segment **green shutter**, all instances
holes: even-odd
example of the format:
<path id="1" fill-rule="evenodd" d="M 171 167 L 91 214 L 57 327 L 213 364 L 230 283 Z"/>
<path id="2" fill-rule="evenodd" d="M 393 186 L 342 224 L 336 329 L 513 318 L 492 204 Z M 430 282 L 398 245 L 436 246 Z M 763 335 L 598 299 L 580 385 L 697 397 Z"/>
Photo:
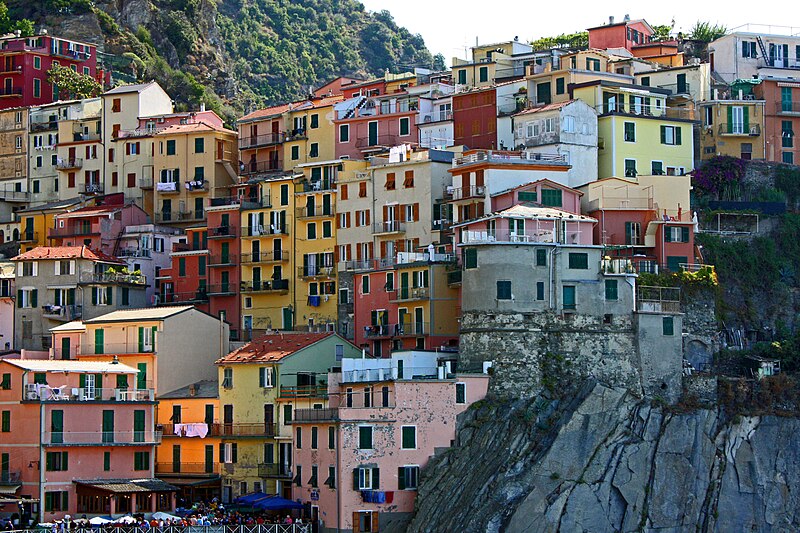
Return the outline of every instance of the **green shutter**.
<path id="1" fill-rule="evenodd" d="M 605 280 L 605 300 L 618 300 L 618 280 Z"/>
<path id="2" fill-rule="evenodd" d="M 666 243 L 672 242 L 672 237 L 671 233 L 670 228 L 669 226 L 665 226 L 664 229 L 664 242 L 668 242 Z"/>
<path id="3" fill-rule="evenodd" d="M 134 410 L 134 419 L 133 423 L 134 429 L 134 442 L 144 442 L 145 432 L 145 410 Z"/>
<path id="4" fill-rule="evenodd" d="M 98 297 L 97 299 L 97 294 L 98 288 L 96 287 L 92 287 L 92 305 L 95 306 L 97 305 Z"/>
<path id="5" fill-rule="evenodd" d="M 33 308 L 37 308 L 38 306 L 38 290 L 36 289 L 32 289 L 31 292 L 31 307 Z"/>
<path id="6" fill-rule="evenodd" d="M 17 308 L 22 308 L 23 296 L 22 297 L 23 291 L 20 289 L 18 289 L 17 292 Z"/>
<path id="7" fill-rule="evenodd" d="M 353 471 L 353 490 L 358 491 L 360 487 L 359 480 L 360 469 L 356 467 Z"/>
<path id="8" fill-rule="evenodd" d="M 398 489 L 403 491 L 406 487 L 405 482 L 405 467 L 398 467 Z"/>
<path id="9" fill-rule="evenodd" d="M 464 255 L 465 269 L 472 269 L 478 267 L 477 260 L 477 248 L 469 248 L 465 250 Z"/>
<path id="10" fill-rule="evenodd" d="M 371 469 L 372 473 L 372 490 L 377 490 L 379 489 L 380 481 L 380 471 L 378 467 L 374 467 Z"/>
<path id="11" fill-rule="evenodd" d="M 151 346 L 152 346 L 151 350 L 154 352 L 156 351 L 156 338 L 157 326 L 152 326 L 151 341 Z"/>
<path id="12" fill-rule="evenodd" d="M 74 288 L 72 289 L 68 289 L 67 294 L 67 304 L 70 305 L 75 305 L 75 290 Z"/>
<path id="13" fill-rule="evenodd" d="M 666 126 L 662 126 L 664 125 L 660 126 L 660 132 L 661 144 L 666 144 Z"/>
<path id="14" fill-rule="evenodd" d="M 110 286 L 106 288 L 106 292 L 107 296 L 106 301 L 107 305 L 113 305 L 113 288 L 114 287 Z"/>
<path id="15" fill-rule="evenodd" d="M 147 388 L 146 384 L 147 378 L 147 372 L 146 374 L 147 367 L 147 363 L 138 363 L 137 366 L 138 371 L 137 378 L 137 384 L 136 389 L 143 389 Z"/>
<path id="16" fill-rule="evenodd" d="M 139 327 L 138 329 L 139 353 L 143 353 L 144 351 L 144 329 L 143 327 Z"/>
<path id="17" fill-rule="evenodd" d="M 104 354 L 104 331 L 101 327 L 95 330 L 95 354 Z"/>
<path id="18" fill-rule="evenodd" d="M 727 106 L 727 122 L 726 133 L 732 133 L 733 129 L 733 110 L 732 106 Z"/>
<path id="19" fill-rule="evenodd" d="M 61 471 L 67 471 L 68 469 L 68 452 L 64 451 L 62 452 L 61 453 Z"/>
<path id="20" fill-rule="evenodd" d="M 748 135 L 750 131 L 749 122 L 749 107 L 745 106 L 744 108 L 743 106 L 743 116 L 744 132 Z"/>
<path id="21" fill-rule="evenodd" d="M 85 388 L 86 386 L 86 375 L 84 374 L 80 374 L 79 379 L 79 387 L 81 388 Z"/>
<path id="22" fill-rule="evenodd" d="M 103 456 L 103 467 L 104 471 L 109 471 L 110 469 L 110 458 L 111 460 L 110 452 L 106 451 Z"/>
<path id="23" fill-rule="evenodd" d="M 53 410 L 51 413 L 51 443 L 63 443 L 63 410 Z"/>
<path id="24" fill-rule="evenodd" d="M 670 336 L 674 335 L 674 322 L 672 316 L 666 316 L 662 318 L 662 333 L 666 336 Z"/>
<path id="25" fill-rule="evenodd" d="M 674 134 L 675 138 L 674 140 L 676 145 L 682 145 L 681 140 L 682 128 L 681 126 L 678 126 L 674 127 Z"/>
<path id="26" fill-rule="evenodd" d="M 103 383 L 103 374 L 95 374 L 95 385 L 96 389 L 102 389 Z M 101 395 L 98 391 L 97 396 L 98 399 L 102 398 L 101 397 Z"/>
<path id="27" fill-rule="evenodd" d="M 2 411 L 2 420 L 0 423 L 1 427 L 2 425 L 1 431 L 4 432 L 10 432 L 10 411 Z"/>
<path id="28" fill-rule="evenodd" d="M 681 229 L 681 233 L 682 237 L 681 242 L 689 243 L 689 228 L 687 227 L 682 227 Z"/>

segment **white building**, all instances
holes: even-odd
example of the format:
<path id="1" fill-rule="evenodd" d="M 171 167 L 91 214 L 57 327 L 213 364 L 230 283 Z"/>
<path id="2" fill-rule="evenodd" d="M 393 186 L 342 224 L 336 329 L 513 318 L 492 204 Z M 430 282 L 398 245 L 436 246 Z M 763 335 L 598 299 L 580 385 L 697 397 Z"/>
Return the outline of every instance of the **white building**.
<path id="1" fill-rule="evenodd" d="M 125 261 L 130 272 L 138 271 L 149 280 L 154 280 L 148 286 L 146 294 L 146 300 L 149 304 L 154 302 L 154 295 L 159 293 L 159 280 L 160 270 L 171 266 L 170 254 L 174 243 L 187 241 L 185 235 L 180 229 L 150 224 L 130 226 L 125 228 L 125 232 L 120 236 L 116 256 Z"/>
<path id="2" fill-rule="evenodd" d="M 797 69 L 800 68 L 800 36 L 782 35 L 758 32 L 758 25 L 746 25 L 748 31 L 734 32 L 726 35 L 709 44 L 709 61 L 715 73 L 726 82 L 730 83 L 737 79 L 748 79 L 756 76 L 760 78 L 796 76 Z"/>

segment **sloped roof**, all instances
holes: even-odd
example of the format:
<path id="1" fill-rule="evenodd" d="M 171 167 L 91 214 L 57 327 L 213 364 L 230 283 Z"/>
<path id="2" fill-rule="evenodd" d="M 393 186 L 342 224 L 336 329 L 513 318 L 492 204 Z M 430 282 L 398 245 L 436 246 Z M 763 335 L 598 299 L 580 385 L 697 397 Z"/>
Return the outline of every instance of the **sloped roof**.
<path id="1" fill-rule="evenodd" d="M 61 325 L 52 328 L 48 331 L 55 332 L 64 332 L 85 331 L 85 325 L 79 320 L 74 320 Z"/>
<path id="2" fill-rule="evenodd" d="M 56 218 L 74 218 L 102 215 L 112 213 L 124 209 L 127 205 L 104 205 L 102 206 L 91 206 L 83 207 L 67 212 L 55 215 Z"/>
<path id="3" fill-rule="evenodd" d="M 236 131 L 220 128 L 202 121 L 185 124 L 174 124 L 156 133 L 156 136 L 162 136 L 174 134 L 182 134 L 208 132 L 213 131 L 233 134 L 237 134 Z"/>
<path id="4" fill-rule="evenodd" d="M 538 113 L 541 112 L 551 111 L 560 109 L 576 101 L 575 98 L 564 102 L 547 104 L 543 106 L 530 108 L 526 109 L 515 114 L 514 116 L 518 116 Z"/>
<path id="5" fill-rule="evenodd" d="M 4 361 L 10 364 L 29 371 L 38 372 L 55 372 L 60 373 L 65 372 L 88 373 L 138 374 L 138 369 L 119 363 L 96 361 L 58 360 L 4 359 Z"/>
<path id="6" fill-rule="evenodd" d="M 251 342 L 216 361 L 217 364 L 259 363 L 279 361 L 320 341 L 334 335 L 331 331 L 323 333 L 282 333 L 265 335 Z"/>
<path id="7" fill-rule="evenodd" d="M 507 188 L 490 194 L 491 197 L 495 197 L 512 191 L 528 187 L 538 183 L 546 184 L 560 189 L 574 193 L 580 196 L 584 196 L 584 193 L 578 190 L 546 178 L 542 178 L 533 180 L 523 184 Z"/>
<path id="8" fill-rule="evenodd" d="M 100 251 L 93 250 L 87 246 L 60 246 L 54 247 L 40 246 L 19 255 L 10 260 L 14 261 L 45 260 L 76 259 L 84 259 L 107 263 L 124 264 L 123 262 Z"/>
<path id="9" fill-rule="evenodd" d="M 80 197 L 54 201 L 36 206 L 27 208 L 23 210 L 19 211 L 19 213 L 36 212 L 40 212 L 55 209 L 60 209 L 79 204 L 83 201 Z"/>
<path id="10" fill-rule="evenodd" d="M 488 214 L 476 219 L 454 225 L 453 227 L 459 227 L 473 224 L 479 220 L 484 220 L 500 218 L 546 219 L 550 220 L 563 219 L 576 221 L 597 222 L 597 219 L 584 215 L 577 214 L 550 207 L 546 207 L 527 204 L 519 204 L 498 212 Z"/>
<path id="11" fill-rule="evenodd" d="M 217 380 L 202 380 L 190 385 L 159 395 L 157 399 L 176 399 L 199 398 L 219 398 L 219 385 Z M 195 394 L 190 393 L 193 386 Z"/>
<path id="12" fill-rule="evenodd" d="M 177 491 L 178 488 L 162 480 L 161 479 L 108 479 L 72 480 L 77 484 L 87 486 L 100 490 L 117 493 L 138 492 L 168 492 Z"/>
<path id="13" fill-rule="evenodd" d="M 311 109 L 325 107 L 344 100 L 344 96 L 340 94 L 316 99 L 300 100 L 293 102 L 282 104 L 261 109 L 252 112 L 238 119 L 237 123 L 247 122 L 280 115 L 289 111 L 295 111 L 305 109 Z"/>
<path id="14" fill-rule="evenodd" d="M 116 87 L 115 88 L 105 92 L 104 95 L 118 94 L 122 94 L 136 92 L 141 92 L 150 87 L 154 85 L 158 85 L 155 81 L 151 81 L 151 82 L 139 84 L 124 85 Z"/>
<path id="15" fill-rule="evenodd" d="M 170 317 L 194 308 L 194 306 L 188 305 L 186 306 L 171 306 L 144 308 L 118 310 L 84 321 L 87 324 L 113 322 L 158 320 Z"/>

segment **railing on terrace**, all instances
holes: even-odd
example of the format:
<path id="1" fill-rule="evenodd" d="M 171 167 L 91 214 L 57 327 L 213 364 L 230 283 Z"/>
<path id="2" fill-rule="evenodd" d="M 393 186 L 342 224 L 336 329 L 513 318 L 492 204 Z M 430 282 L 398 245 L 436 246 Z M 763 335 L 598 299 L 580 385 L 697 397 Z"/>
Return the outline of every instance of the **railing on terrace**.
<path id="1" fill-rule="evenodd" d="M 376 324 L 364 326 L 364 337 L 368 339 L 373 339 L 397 337 L 425 335 L 429 333 L 430 324 L 427 322 L 407 322 L 399 324 Z"/>
<path id="2" fill-rule="evenodd" d="M 2 471 L 0 474 L 0 486 L 7 485 L 16 485 L 20 483 L 22 478 L 21 471 Z"/>
<path id="3" fill-rule="evenodd" d="M 463 244 L 493 243 L 499 242 L 522 243 L 557 243 L 553 229 L 544 229 L 527 231 L 520 233 L 511 231 L 507 229 L 497 229 L 493 231 L 467 231 L 463 232 L 462 241 Z M 577 236 L 574 240 L 577 242 Z"/>
<path id="4" fill-rule="evenodd" d="M 241 228 L 243 238 L 244 237 L 252 237 L 276 235 L 288 235 L 288 226 L 283 227 L 266 224 L 262 226 L 245 226 Z"/>
<path id="5" fill-rule="evenodd" d="M 560 164 L 566 164 L 566 157 L 561 154 L 556 154 L 500 151 L 481 151 L 458 157 L 453 159 L 452 166 L 457 166 L 482 162 L 489 162 L 507 164 L 551 163 Z"/>
<path id="6" fill-rule="evenodd" d="M 394 221 L 374 222 L 372 224 L 372 233 L 375 234 L 406 232 L 406 223 L 398 221 Z"/>
<path id="7" fill-rule="evenodd" d="M 789 57 L 786 57 L 779 61 L 777 58 L 763 57 L 759 57 L 758 62 L 758 68 L 790 69 L 800 69 L 800 57 L 793 58 Z"/>
<path id="8" fill-rule="evenodd" d="M 30 197 L 30 193 L 26 191 L 20 191 L 4 189 L 0 191 L 0 199 L 7 201 L 28 201 Z"/>
<path id="9" fill-rule="evenodd" d="M 607 102 L 607 103 L 596 105 L 595 108 L 600 115 L 619 115 L 636 116 L 669 118 L 689 120 L 696 120 L 697 114 L 695 109 L 687 107 L 671 107 L 640 104 L 635 104 L 616 102 Z"/>
<path id="10" fill-rule="evenodd" d="M 139 389 L 133 388 L 102 388 L 70 387 L 66 386 L 54 387 L 47 385 L 27 383 L 25 387 L 24 400 L 31 401 L 78 402 L 104 401 L 127 402 L 154 402 L 154 390 L 146 388 Z"/>
<path id="11" fill-rule="evenodd" d="M 59 170 L 67 170 L 78 169 L 82 168 L 83 162 L 83 158 L 73 158 L 69 159 L 61 159 L 57 160 L 56 168 Z"/>
<path id="12" fill-rule="evenodd" d="M 285 137 L 284 133 L 280 132 L 276 132 L 272 133 L 269 133 L 239 138 L 239 149 L 247 149 L 276 144 L 283 142 Z"/>
<path id="13" fill-rule="evenodd" d="M 140 128 L 128 130 L 119 130 L 116 137 L 117 139 L 130 138 L 138 138 L 143 137 L 152 136 L 163 131 L 168 128 L 165 126 L 160 127 L 150 127 Z"/>
<path id="14" fill-rule="evenodd" d="M 169 292 L 165 294 L 154 295 L 154 305 L 171 305 L 188 302 L 197 303 L 208 301 L 208 286 L 203 289 L 199 289 L 195 291 Z"/>
<path id="15" fill-rule="evenodd" d="M 204 219 L 206 215 L 205 210 L 199 210 L 195 211 L 172 211 L 168 212 L 162 211 L 158 211 L 155 213 L 156 217 L 156 222 L 184 222 Z"/>
<path id="16" fill-rule="evenodd" d="M 211 284 L 206 286 L 205 289 L 206 296 L 227 296 L 235 294 L 236 290 L 236 285 L 232 282 L 225 284 Z M 198 297 L 203 297 L 202 288 L 198 288 Z"/>
<path id="17" fill-rule="evenodd" d="M 274 172 L 283 171 L 282 159 L 274 159 L 267 161 L 258 161 L 245 163 L 240 166 L 240 174 L 245 175 L 249 175 L 261 173 Z"/>
<path id="18" fill-rule="evenodd" d="M 227 256 L 220 254 L 211 254 L 208 259 L 208 266 L 212 267 L 227 266 L 233 266 L 238 263 L 238 259 L 236 255 L 232 254 L 228 254 Z"/>
<path id="19" fill-rule="evenodd" d="M 786 101 L 782 101 L 780 102 L 776 102 L 776 112 L 780 114 L 785 113 L 800 113 L 800 102 Z"/>
<path id="20" fill-rule="evenodd" d="M 193 426 L 200 425 L 205 426 L 208 432 L 205 436 L 218 436 L 222 435 L 220 423 L 213 423 L 209 424 L 202 422 L 197 423 L 187 422 L 175 423 L 161 424 L 160 426 L 163 432 L 163 436 L 170 437 L 189 437 L 193 436 L 187 433 L 189 426 Z"/>
<path id="21" fill-rule="evenodd" d="M 289 260 L 289 254 L 287 250 L 273 251 L 268 251 L 253 253 L 241 253 L 241 260 L 243 264 L 261 263 L 284 262 Z"/>
<path id="22" fill-rule="evenodd" d="M 680 84 L 676 83 L 670 84 L 666 84 L 658 85 L 657 87 L 662 89 L 666 89 L 670 91 L 674 95 L 683 94 L 687 94 L 691 93 L 691 84 L 688 82 Z"/>
<path id="23" fill-rule="evenodd" d="M 241 292 L 283 292 L 289 290 L 289 279 L 280 279 L 278 280 L 250 281 L 241 281 Z"/>
<path id="24" fill-rule="evenodd" d="M 80 192 L 86 194 L 95 194 L 104 192 L 104 185 L 100 183 L 83 183 L 80 187 Z"/>
<path id="25" fill-rule="evenodd" d="M 103 283 L 122 284 L 147 285 L 147 280 L 145 275 L 119 272 L 104 272 L 102 273 L 81 273 L 79 277 L 79 283 Z"/>
<path id="26" fill-rule="evenodd" d="M 601 209 L 621 209 L 626 210 L 630 209 L 647 210 L 652 210 L 657 208 L 652 196 L 644 197 L 616 196 L 607 196 L 603 194 L 602 196 L 590 201 L 587 209 L 590 211 Z"/>
<path id="27" fill-rule="evenodd" d="M 278 425 L 274 423 L 222 423 L 220 426 L 220 436 L 229 436 L 246 437 L 251 436 L 255 437 L 274 436 L 278 435 Z"/>
<path id="28" fill-rule="evenodd" d="M 98 141 L 99 141 L 102 136 L 98 133 L 73 132 L 73 142 Z"/>
<path id="29" fill-rule="evenodd" d="M 82 317 L 82 306 L 73 304 L 67 305 L 62 305 L 46 304 L 42 306 L 43 318 L 68 321 Z"/>
<path id="30" fill-rule="evenodd" d="M 471 198 L 481 198 L 485 197 L 486 190 L 485 186 L 473 185 L 474 186 L 460 187 L 454 187 L 452 190 L 452 200 L 459 200 Z"/>
<path id="31" fill-rule="evenodd" d="M 718 135 L 745 136 L 759 136 L 761 133 L 761 129 L 760 124 L 749 124 L 746 126 L 742 123 L 723 123 L 718 126 Z"/>
<path id="32" fill-rule="evenodd" d="M 287 386 L 280 385 L 280 398 L 326 398 L 328 394 L 327 387 L 326 385 Z"/>
<path id="33" fill-rule="evenodd" d="M 162 437 L 161 431 L 151 429 L 147 429 L 142 431 L 104 431 L 76 432 L 66 431 L 60 432 L 48 430 L 43 433 L 42 438 L 42 444 L 47 445 L 74 444 L 75 445 L 106 445 L 110 444 L 147 445 L 160 444 Z"/>
<path id="34" fill-rule="evenodd" d="M 312 422 L 335 421 L 339 420 L 339 416 L 338 409 L 325 408 L 319 409 L 310 409 L 306 408 L 304 409 L 295 409 L 293 415 L 293 422 L 296 423 Z"/>
<path id="35" fill-rule="evenodd" d="M 380 148 L 389 146 L 393 146 L 397 144 L 397 136 L 386 134 L 385 135 L 358 137 L 356 141 L 356 148 L 361 149 Z"/>
<path id="36" fill-rule="evenodd" d="M 69 226 L 61 228 L 48 228 L 48 237 L 52 238 L 57 237 L 83 236 L 100 235 L 102 231 L 100 225 L 83 226 Z"/>
<path id="37" fill-rule="evenodd" d="M 79 355 L 100 355 L 125 354 L 154 353 L 156 350 L 154 344 L 139 343 L 137 339 L 129 342 L 94 344 L 81 344 L 78 351 Z"/>
<path id="38" fill-rule="evenodd" d="M 30 124 L 30 131 L 34 132 L 53 131 L 58 129 L 59 120 L 32 120 Z"/>
<path id="39" fill-rule="evenodd" d="M 332 265 L 326 266 L 306 265 L 298 267 L 298 276 L 306 278 L 315 277 L 330 277 L 336 275 L 336 267 Z"/>
<path id="40" fill-rule="evenodd" d="M 308 180 L 304 180 L 296 184 L 296 192 L 301 193 L 329 191 L 335 191 L 337 181 L 335 177 L 333 178 L 327 178 Z"/>
<path id="41" fill-rule="evenodd" d="M 261 525 L 237 526 L 226 526 L 222 525 L 206 526 L 167 526 L 154 529 L 157 533 L 312 533 L 312 524 L 263 524 Z M 130 526 L 115 527 L 104 526 L 102 529 L 103 533 L 142 533 L 142 528 Z M 97 533 L 98 529 L 90 528 L 70 529 L 70 533 Z M 22 529 L 17 533 L 41 533 L 42 529 Z"/>
<path id="42" fill-rule="evenodd" d="M 19 242 L 21 243 L 37 241 L 39 240 L 39 232 L 24 232 L 20 234 Z"/>
<path id="43" fill-rule="evenodd" d="M 8 89 L 4 88 L 0 88 L 0 97 L 9 96 L 21 96 L 23 92 L 21 88 L 12 88 Z"/>
<path id="44" fill-rule="evenodd" d="M 601 262 L 601 269 L 604 274 L 630 274 L 637 273 L 633 263 L 630 259 L 623 259 L 615 258 L 613 259 L 603 259 Z"/>
<path id="45" fill-rule="evenodd" d="M 263 478 L 292 478 L 292 470 L 290 465 L 281 463 L 258 463 L 258 477 Z"/>
<path id="46" fill-rule="evenodd" d="M 238 227 L 229 225 L 225 225 L 227 226 L 209 227 L 207 235 L 209 239 L 217 239 L 234 238 L 238 236 Z"/>
<path id="47" fill-rule="evenodd" d="M 128 248 L 122 248 L 116 252 L 116 257 L 135 257 L 148 258 L 152 257 L 152 250 L 148 249 Z"/>
<path id="48" fill-rule="evenodd" d="M 680 313 L 680 288 L 674 287 L 644 286 L 639 286 L 637 292 L 637 311 L 642 312 L 667 313 Z"/>
<path id="49" fill-rule="evenodd" d="M 421 300 L 430 298 L 430 289 L 427 287 L 406 287 L 396 289 L 397 293 L 396 298 L 392 299 L 396 301 Z"/>
<path id="50" fill-rule="evenodd" d="M 316 205 L 314 206 L 308 206 L 297 208 L 296 213 L 297 218 L 303 218 L 326 217 L 334 216 L 336 213 L 336 208 L 332 205 Z"/>
<path id="51" fill-rule="evenodd" d="M 176 463 L 171 462 L 167 463 L 156 463 L 155 468 L 156 474 L 220 474 L 220 463 L 214 462 L 208 463 L 186 462 L 178 462 Z"/>

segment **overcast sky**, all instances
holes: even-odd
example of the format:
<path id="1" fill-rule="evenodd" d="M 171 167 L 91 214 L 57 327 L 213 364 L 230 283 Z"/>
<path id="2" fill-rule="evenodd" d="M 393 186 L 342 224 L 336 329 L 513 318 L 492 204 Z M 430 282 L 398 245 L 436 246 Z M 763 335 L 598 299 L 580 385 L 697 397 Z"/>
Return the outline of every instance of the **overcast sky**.
<path id="1" fill-rule="evenodd" d="M 465 49 L 475 45 L 476 36 L 481 44 L 505 41 L 519 36 L 520 41 L 529 41 L 541 37 L 575 32 L 606 23 L 612 14 L 618 23 L 628 13 L 632 19 L 643 18 L 653 25 L 668 24 L 675 20 L 675 32 L 688 30 L 699 20 L 725 25 L 729 30 L 750 23 L 761 26 L 756 30 L 765 33 L 800 34 L 800 4 L 792 0 L 781 0 L 765 5 L 757 2 L 738 0 L 717 1 L 711 0 L 679 0 L 645 3 L 632 1 L 612 2 L 615 6 L 611 7 L 597 1 L 579 0 L 549 4 L 549 2 L 536 3 L 523 0 L 519 2 L 478 2 L 474 0 L 360 0 L 369 11 L 389 10 L 398 24 L 422 35 L 431 53 L 443 53 L 449 66 L 452 57 L 465 58 Z M 795 23 L 794 28 L 778 25 Z M 771 32 L 767 27 L 773 25 Z"/>

